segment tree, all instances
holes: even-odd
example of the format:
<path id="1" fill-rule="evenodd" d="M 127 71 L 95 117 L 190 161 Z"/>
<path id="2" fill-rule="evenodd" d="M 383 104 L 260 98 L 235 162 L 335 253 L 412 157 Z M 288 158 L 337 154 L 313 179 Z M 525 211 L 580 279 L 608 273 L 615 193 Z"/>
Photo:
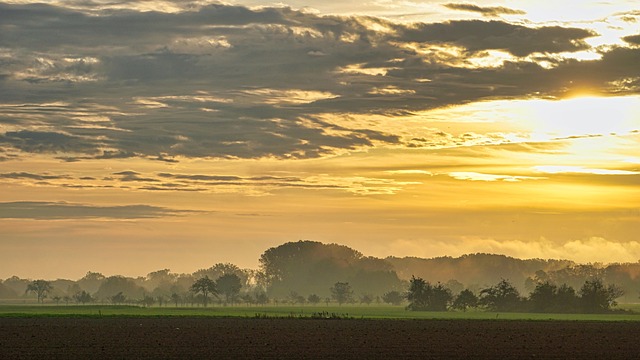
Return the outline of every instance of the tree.
<path id="1" fill-rule="evenodd" d="M 210 294 L 217 297 L 216 283 L 207 276 L 199 279 L 191 286 L 190 290 L 195 294 L 202 293 L 203 299 L 203 304 L 206 308 L 208 303 L 208 298 Z"/>
<path id="2" fill-rule="evenodd" d="M 466 313 L 467 308 L 472 307 L 476 307 L 478 304 L 478 298 L 472 291 L 468 289 L 464 289 L 456 296 L 453 302 L 452 306 L 454 309 L 461 310 Z"/>
<path id="3" fill-rule="evenodd" d="M 181 299 L 180 295 L 174 292 L 175 293 L 172 293 L 170 297 L 172 301 L 173 302 L 174 302 L 176 307 L 178 307 L 178 305 Z"/>
<path id="4" fill-rule="evenodd" d="M 120 304 L 124 303 L 126 300 L 126 296 L 122 293 L 124 292 L 120 292 L 115 295 L 114 295 L 109 299 L 112 303 L 117 305 Z"/>
<path id="5" fill-rule="evenodd" d="M 81 288 L 91 293 L 97 292 L 100 287 L 102 283 L 106 278 L 102 273 L 88 271 L 84 277 L 77 281 L 77 285 Z M 71 293 L 75 295 L 75 292 Z"/>
<path id="6" fill-rule="evenodd" d="M 156 301 L 156 299 L 152 296 L 147 295 L 145 294 L 140 302 L 146 307 L 151 307 Z"/>
<path id="7" fill-rule="evenodd" d="M 373 302 L 374 298 L 371 294 L 363 294 L 360 298 L 360 303 L 363 304 L 369 305 Z"/>
<path id="8" fill-rule="evenodd" d="M 480 295 L 479 304 L 487 307 L 487 309 L 494 311 L 516 311 L 520 309 L 522 301 L 518 291 L 511 283 L 504 279 L 502 279 L 499 283 L 491 287 L 487 288 L 481 290 Z"/>
<path id="9" fill-rule="evenodd" d="M 351 287 L 348 282 L 336 282 L 333 287 L 329 288 L 333 299 L 341 305 L 352 300 L 353 291 L 352 291 Z"/>
<path id="10" fill-rule="evenodd" d="M 78 303 L 85 304 L 93 301 L 94 300 L 92 296 L 87 292 L 83 290 L 82 291 L 77 293 L 73 296 L 74 300 Z"/>
<path id="11" fill-rule="evenodd" d="M 558 287 L 547 280 L 543 282 L 538 282 L 529 296 L 529 303 L 531 311 L 538 312 L 574 312 L 578 311 L 577 303 L 578 299 L 573 288 L 565 284 Z"/>
<path id="12" fill-rule="evenodd" d="M 458 294 L 464 289 L 464 285 L 460 282 L 454 279 L 450 279 L 444 284 L 447 288 L 451 290 L 452 294 Z"/>
<path id="13" fill-rule="evenodd" d="M 45 280 L 35 280 L 30 283 L 27 286 L 25 293 L 34 292 L 37 296 L 37 302 L 42 304 L 47 295 L 53 288 L 49 282 Z"/>
<path id="14" fill-rule="evenodd" d="M 605 286 L 600 278 L 595 278 L 591 280 L 586 280 L 580 291 L 580 301 L 584 312 L 591 313 L 606 312 L 610 310 L 613 306 L 617 305 L 616 299 L 620 297 L 624 294 L 623 290 L 615 285 L 611 284 Z"/>
<path id="15" fill-rule="evenodd" d="M 63 299 L 59 296 L 55 296 L 51 299 L 57 304 L 55 305 L 59 305 L 59 302 Z"/>
<path id="16" fill-rule="evenodd" d="M 529 301 L 531 306 L 531 310 L 535 312 L 552 312 L 557 304 L 557 293 L 558 289 L 556 285 L 553 284 L 547 281 L 537 283 L 534 289 L 529 296 Z"/>
<path id="17" fill-rule="evenodd" d="M 133 299 L 142 299 L 146 293 L 144 288 L 135 283 L 134 279 L 121 276 L 111 276 L 102 280 L 97 292 L 93 295 L 98 299 L 110 300 L 114 296 L 121 292 L 126 298 Z"/>
<path id="18" fill-rule="evenodd" d="M 300 304 L 304 305 L 304 304 L 306 301 L 305 297 L 301 295 L 294 291 L 292 291 L 289 296 L 288 299 L 292 306 L 293 305 Z"/>
<path id="19" fill-rule="evenodd" d="M 317 305 L 321 300 L 321 298 L 316 294 L 310 294 L 307 299 L 307 300 L 310 304 Z"/>
<path id="20" fill-rule="evenodd" d="M 385 260 L 369 257 L 365 257 L 357 251 L 345 246 L 334 244 L 327 244 L 311 241 L 300 241 L 287 243 L 277 247 L 268 249 L 260 258 L 260 265 L 261 275 L 256 277 L 265 288 L 271 297 L 286 298 L 291 290 L 306 294 L 314 293 L 322 297 L 330 296 L 329 290 L 337 281 L 348 282 L 355 292 L 374 294 L 381 293 L 389 289 L 400 289 L 402 284 L 391 264 Z"/>
<path id="21" fill-rule="evenodd" d="M 579 299 L 574 288 L 566 284 L 562 284 L 557 290 L 556 299 L 556 304 L 558 311 L 563 312 L 575 312 L 579 309 L 578 304 Z"/>
<path id="22" fill-rule="evenodd" d="M 216 282 L 216 288 L 219 293 L 225 296 L 225 303 L 233 303 L 240 291 L 242 286 L 240 277 L 233 273 L 229 273 L 231 274 L 226 274 L 218 278 Z"/>
<path id="23" fill-rule="evenodd" d="M 440 283 L 433 285 L 421 278 L 411 277 L 409 292 L 406 297 L 410 303 L 407 308 L 414 311 L 446 311 L 449 304 L 453 297 L 450 289 Z"/>
<path id="24" fill-rule="evenodd" d="M 0 299 L 14 299 L 18 297 L 17 293 L 11 288 L 2 283 L 2 280 L 0 280 Z"/>
<path id="25" fill-rule="evenodd" d="M 246 304 L 248 306 L 254 303 L 256 301 L 250 293 L 246 293 L 241 296 L 240 295 L 240 300 Z"/>
<path id="26" fill-rule="evenodd" d="M 400 305 L 405 298 L 399 291 L 390 291 L 384 294 L 383 293 L 382 299 L 384 302 L 393 305 Z"/>
<path id="27" fill-rule="evenodd" d="M 255 294 L 256 303 L 261 305 L 265 305 L 269 303 L 269 298 L 265 292 L 264 291 L 260 291 Z"/>

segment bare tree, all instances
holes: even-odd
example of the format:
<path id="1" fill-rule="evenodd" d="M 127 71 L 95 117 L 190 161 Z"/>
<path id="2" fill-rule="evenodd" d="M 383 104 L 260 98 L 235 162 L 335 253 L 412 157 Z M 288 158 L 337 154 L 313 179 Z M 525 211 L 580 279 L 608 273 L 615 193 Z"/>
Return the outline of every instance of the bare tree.
<path id="1" fill-rule="evenodd" d="M 49 282 L 45 280 L 35 280 L 28 284 L 25 293 L 33 292 L 36 293 L 38 303 L 43 303 L 43 302 L 47 295 L 53 288 Z"/>

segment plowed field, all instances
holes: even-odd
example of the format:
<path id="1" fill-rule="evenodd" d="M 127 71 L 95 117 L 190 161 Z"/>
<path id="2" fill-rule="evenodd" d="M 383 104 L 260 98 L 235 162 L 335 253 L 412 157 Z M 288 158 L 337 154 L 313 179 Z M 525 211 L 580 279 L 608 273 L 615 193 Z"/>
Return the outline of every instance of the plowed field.
<path id="1" fill-rule="evenodd" d="M 0 359 L 259 359 L 426 359 L 477 358 L 494 359 L 512 358 L 525 359 L 640 359 L 640 322 L 527 321 L 435 320 L 334 320 L 286 319 L 171 318 L 106 318 L 0 318 Z"/>

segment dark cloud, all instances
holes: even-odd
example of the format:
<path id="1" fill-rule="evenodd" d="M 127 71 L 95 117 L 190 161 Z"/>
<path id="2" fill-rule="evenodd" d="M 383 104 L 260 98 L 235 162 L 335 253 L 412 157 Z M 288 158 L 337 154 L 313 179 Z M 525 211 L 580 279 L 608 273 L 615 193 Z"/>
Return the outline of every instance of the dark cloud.
<path id="1" fill-rule="evenodd" d="M 158 176 L 166 178 L 171 178 L 184 180 L 205 181 L 235 181 L 242 180 L 242 178 L 237 176 L 210 175 L 196 175 L 198 174 L 192 175 L 179 174 L 163 173 L 159 173 Z"/>
<path id="2" fill-rule="evenodd" d="M 25 201 L 21 202 L 6 202 L 0 203 L 0 218 L 27 219 L 91 219 L 95 218 L 128 219 L 155 218 L 169 216 L 177 216 L 192 213 L 192 211 L 178 210 L 160 207 L 145 205 L 109 206 L 98 206 L 61 202 L 44 202 Z"/>
<path id="3" fill-rule="evenodd" d="M 479 13 L 485 16 L 496 16 L 504 14 L 505 15 L 522 15 L 527 13 L 520 10 L 516 10 L 504 7 L 482 7 L 474 4 L 460 3 L 449 3 L 442 5 L 448 8 L 454 10 L 468 11 L 475 12 Z"/>
<path id="4" fill-rule="evenodd" d="M 70 135 L 58 132 L 33 131 L 27 130 L 21 130 L 17 131 L 8 131 L 0 136 L 0 144 L 13 146 L 18 149 L 28 152 L 43 153 L 52 153 L 69 151 L 72 152 L 94 152 L 99 145 L 98 141 L 92 141 L 88 139 L 84 139 L 78 136 Z"/>
<path id="5" fill-rule="evenodd" d="M 67 175 L 58 175 L 40 174 L 36 174 L 24 172 L 13 172 L 11 173 L 1 173 L 0 178 L 5 179 L 19 179 L 42 180 L 49 180 L 68 179 L 71 177 Z"/>
<path id="6" fill-rule="evenodd" d="M 631 44 L 640 45 L 640 34 L 638 35 L 632 35 L 624 37 L 622 39 Z"/>
<path id="7" fill-rule="evenodd" d="M 559 26 L 549 26 L 537 28 L 531 28 L 500 21 L 491 21 L 469 20 L 467 21 L 453 21 L 445 23 L 422 24 L 402 29 L 398 38 L 403 41 L 442 43 L 448 43 L 461 46 L 470 51 L 476 51 L 493 49 L 498 50 L 503 50 L 517 56 L 526 56 L 537 52 L 546 53 L 574 52 L 590 48 L 583 40 L 596 35 L 593 31 L 576 28 L 567 28 Z"/>
<path id="8" fill-rule="evenodd" d="M 7 132 L 0 132 L 0 147 L 6 149 L 0 160 L 21 152 L 56 153 L 59 159 L 70 162 L 91 159 L 141 158 L 174 163 L 182 158 L 313 158 L 385 144 L 405 145 L 395 133 L 358 127 L 346 114 L 403 114 L 486 99 L 561 96 L 582 85 L 609 94 L 639 93 L 638 48 L 604 48 L 600 60 L 580 61 L 562 58 L 558 53 L 589 49 L 584 40 L 595 33 L 584 29 L 556 26 L 531 27 L 500 21 L 456 21 L 440 23 L 400 24 L 372 17 L 320 16 L 284 8 L 250 8 L 218 4 L 205 6 L 184 5 L 185 10 L 177 13 L 124 10 L 102 10 L 92 2 L 73 2 L 74 9 L 42 4 L 0 4 L 0 46 L 7 55 L 0 58 L 4 76 L 0 83 L 0 124 Z M 492 67 L 477 67 L 468 60 L 472 57 L 490 57 L 489 50 L 499 50 L 513 54 L 513 59 Z M 132 174 L 122 180 L 149 181 L 153 178 Z M 460 54 L 437 49 L 458 46 Z M 414 47 L 421 46 L 429 51 L 420 52 Z M 333 116 L 341 121 L 326 121 Z"/>

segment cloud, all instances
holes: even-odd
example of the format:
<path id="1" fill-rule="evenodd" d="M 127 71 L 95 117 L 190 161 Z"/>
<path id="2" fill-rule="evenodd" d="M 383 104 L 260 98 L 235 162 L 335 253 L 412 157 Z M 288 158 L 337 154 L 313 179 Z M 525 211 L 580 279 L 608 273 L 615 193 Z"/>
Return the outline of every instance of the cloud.
<path id="1" fill-rule="evenodd" d="M 601 169 L 587 168 L 579 166 L 566 166 L 546 165 L 534 166 L 534 170 L 544 173 L 552 174 L 565 173 L 584 174 L 607 175 L 640 175 L 640 172 L 636 171 L 621 170 L 609 169 Z"/>
<path id="2" fill-rule="evenodd" d="M 596 35 L 593 31 L 576 28 L 567 28 L 559 26 L 549 26 L 534 28 L 511 24 L 503 21 L 462 20 L 443 23 L 425 24 L 417 24 L 413 27 L 398 28 L 398 39 L 402 41 L 439 43 L 444 44 L 448 43 L 461 46 L 470 51 L 476 51 L 493 49 L 506 51 L 516 56 L 523 57 L 537 52 L 542 53 L 558 53 L 585 50 L 591 47 L 582 40 Z"/>
<path id="3" fill-rule="evenodd" d="M 423 257 L 452 256 L 459 256 L 472 253 L 481 253 L 502 254 L 518 258 L 561 259 L 566 259 L 581 263 L 587 263 L 600 262 L 604 263 L 637 262 L 640 257 L 640 242 L 636 241 L 618 242 L 599 237 L 590 237 L 558 243 L 551 242 L 543 238 L 537 241 L 505 240 L 498 240 L 487 238 L 465 238 L 460 240 L 444 242 L 438 241 L 421 241 L 397 240 L 391 243 L 390 248 L 394 254 Z"/>
<path id="4" fill-rule="evenodd" d="M 517 176 L 511 175 L 502 175 L 490 174 L 474 172 L 452 172 L 448 174 L 453 178 L 459 180 L 484 181 L 490 182 L 497 181 L 514 182 L 518 182 L 524 180 L 535 180 L 546 179 L 543 177 Z"/>
<path id="5" fill-rule="evenodd" d="M 178 216 L 193 213 L 193 211 L 179 210 L 147 205 L 103 206 L 62 202 L 51 202 L 24 201 L 20 202 L 4 202 L 0 203 L 0 218 L 7 219 L 29 219 L 44 220 L 67 219 L 97 219 L 101 218 L 110 219 L 132 219 L 155 218 L 170 216 Z"/>
<path id="6" fill-rule="evenodd" d="M 94 152 L 99 145 L 99 141 L 94 142 L 89 139 L 83 139 L 82 137 L 56 132 L 35 131 L 23 130 L 17 131 L 8 131 L 0 136 L 0 144 L 9 145 L 26 152 L 43 153 L 53 153 L 70 151 L 73 152 Z"/>
<path id="7" fill-rule="evenodd" d="M 480 13 L 484 16 L 512 15 L 523 15 L 527 13 L 520 10 L 516 10 L 504 7 L 482 7 L 474 4 L 460 3 L 450 3 L 442 5 L 448 8 L 454 10 L 468 11 Z"/>
<path id="8" fill-rule="evenodd" d="M 633 35 L 622 37 L 624 38 L 622 39 L 631 44 L 638 45 L 640 45 L 640 34 L 638 35 Z"/>
<path id="9" fill-rule="evenodd" d="M 404 115 L 482 100 L 563 96 L 577 89 L 594 89 L 603 94 L 640 93 L 640 78 L 637 73 L 638 47 L 601 47 L 598 60 L 580 61 L 566 57 L 565 53 L 591 49 L 584 41 L 595 34 L 592 30 L 562 26 L 532 26 L 501 21 L 459 21 L 405 24 L 379 18 L 359 16 L 325 16 L 284 8 L 252 8 L 220 4 L 166 2 L 162 11 L 144 11 L 134 3 L 60 2 L 53 4 L 0 4 L 3 32 L 0 43 L 0 146 L 7 150 L 0 155 L 2 161 L 24 153 L 54 154 L 65 161 L 103 160 L 135 157 L 172 163 L 190 158 L 239 159 L 302 159 L 324 157 L 381 146 L 396 147 L 425 147 L 445 141 L 449 147 L 500 141 L 500 134 L 471 134 L 475 140 L 454 136 L 446 139 L 433 133 L 410 140 L 395 127 L 373 128 L 355 123 L 355 117 Z M 489 67 L 474 59 L 489 59 Z"/>
<path id="10" fill-rule="evenodd" d="M 18 179 L 41 180 L 49 180 L 68 179 L 71 177 L 67 175 L 62 175 L 40 174 L 36 174 L 24 172 L 13 172 L 11 173 L 1 173 L 0 176 L 1 179 Z"/>
<path id="11" fill-rule="evenodd" d="M 99 179 L 91 177 L 74 177 L 70 175 L 65 175 L 25 173 L 0 173 L 0 180 L 18 182 L 23 186 L 47 186 L 71 189 L 94 189 L 117 188 L 147 191 L 170 192 L 203 192 L 224 194 L 229 193 L 235 193 L 252 196 L 261 196 L 273 194 L 282 189 L 300 189 L 348 193 L 356 195 L 369 195 L 376 194 L 383 195 L 394 194 L 402 190 L 405 186 L 417 183 L 389 179 L 358 176 L 334 176 L 326 174 L 302 177 L 265 175 L 253 176 L 170 173 L 143 174 L 135 171 L 128 170 L 114 173 L 110 176 Z"/>

